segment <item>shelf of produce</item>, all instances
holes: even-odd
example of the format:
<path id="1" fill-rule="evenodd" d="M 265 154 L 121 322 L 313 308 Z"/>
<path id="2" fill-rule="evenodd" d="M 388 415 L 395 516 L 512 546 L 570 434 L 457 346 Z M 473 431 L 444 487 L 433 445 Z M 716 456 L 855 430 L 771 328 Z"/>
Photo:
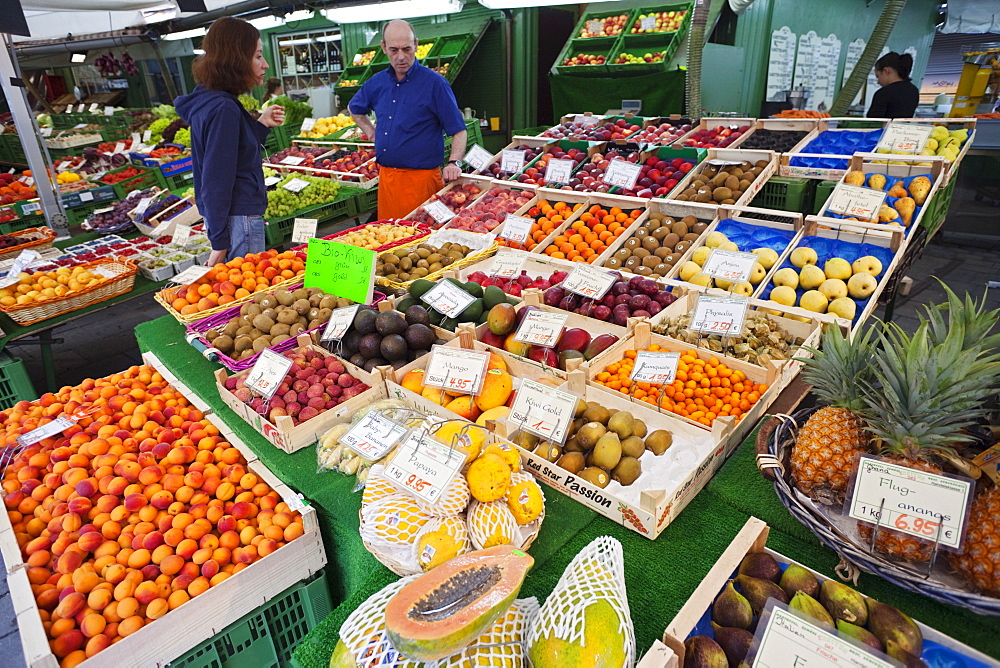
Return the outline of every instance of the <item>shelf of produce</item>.
<path id="1" fill-rule="evenodd" d="M 665 665 L 685 663 L 685 639 L 695 635 L 714 637 L 711 625 L 713 603 L 729 582 L 736 574 L 744 558 L 751 553 L 762 553 L 773 557 L 780 566 L 794 565 L 808 569 L 820 584 L 825 580 L 837 581 L 767 547 L 769 539 L 769 527 L 764 521 L 751 516 L 744 526 L 716 561 L 708 573 L 667 626 L 663 635 L 663 643 L 667 645 L 672 655 L 664 657 Z M 914 619 L 922 636 L 924 653 L 922 657 L 928 664 L 953 665 L 985 665 L 996 664 L 989 657 L 919 621 Z"/>
<path id="2" fill-rule="evenodd" d="M 124 172 L 129 169 L 139 170 L 139 174 L 122 180 L 112 184 L 116 196 L 119 200 L 125 198 L 132 190 L 142 190 L 153 187 L 166 188 L 167 184 L 160 170 L 153 168 L 141 168 L 133 166 L 127 166 L 114 169 L 107 172 L 100 182 L 104 183 L 107 176 Z"/>
<path id="3" fill-rule="evenodd" d="M 608 71 L 606 63 L 610 60 L 613 50 L 618 41 L 618 37 L 601 37 L 586 39 L 570 39 L 553 65 L 553 69 L 559 74 L 575 76 L 596 76 L 605 75 Z M 577 65 L 563 65 L 566 59 L 575 57 L 581 53 L 592 56 L 605 56 L 605 63 L 601 64 Z"/>
<path id="4" fill-rule="evenodd" d="M 960 151 L 954 161 L 948 160 L 947 163 L 942 186 L 947 185 L 951 180 L 958 167 L 975 141 L 978 118 L 913 118 L 911 119 L 893 119 L 891 123 L 925 125 L 932 124 L 936 126 L 941 125 L 945 127 L 950 131 L 961 130 L 966 130 L 966 139 L 962 142 Z M 923 156 L 928 159 L 932 156 Z"/>
<path id="5" fill-rule="evenodd" d="M 818 123 L 818 119 L 791 119 L 767 118 L 765 119 L 756 119 L 753 123 L 749 132 L 746 133 L 744 141 L 740 144 L 750 141 L 750 137 L 762 131 L 777 132 L 793 132 L 809 134 L 816 130 Z M 761 147 L 767 150 L 775 150 L 776 153 L 783 153 L 783 151 L 768 147 Z M 799 142 L 794 142 L 791 148 Z"/>
<path id="6" fill-rule="evenodd" d="M 275 247 L 289 240 L 294 226 L 295 218 L 316 218 L 319 225 L 327 224 L 335 219 L 343 219 L 357 215 L 356 204 L 362 190 L 343 186 L 339 191 L 335 200 L 298 210 L 286 216 L 265 220 L 265 236 L 268 247 Z"/>
<path id="7" fill-rule="evenodd" d="M 653 44 L 643 45 L 633 43 L 627 44 L 624 37 L 611 49 L 606 65 L 607 72 L 612 75 L 621 74 L 647 74 L 667 71 L 671 57 L 676 47 L 676 34 L 665 43 L 662 43 L 658 40 L 653 40 Z M 618 63 L 614 62 L 622 55 L 627 55 L 641 59 L 641 62 Z M 644 60 L 648 56 L 650 60 Z"/>
<path id="8" fill-rule="evenodd" d="M 784 177 L 799 177 L 826 180 L 839 180 L 846 170 L 846 166 L 855 151 L 854 147 L 860 147 L 862 151 L 873 152 L 882 133 L 880 122 L 876 129 L 860 129 L 846 128 L 836 119 L 822 119 L 817 122 L 817 126 L 789 151 L 780 155 L 778 173 Z M 849 133 L 854 145 L 844 147 L 852 149 L 841 154 L 811 153 L 805 151 L 815 139 L 822 140 L 823 133 L 833 133 L 825 136 L 832 139 L 843 133 Z"/>
<path id="9" fill-rule="evenodd" d="M 747 150 L 740 150 L 729 148 L 723 149 L 708 149 L 706 157 L 693 169 L 689 171 L 684 180 L 677 184 L 676 189 L 670 194 L 674 196 L 685 191 L 694 180 L 700 177 L 707 164 L 724 165 L 730 163 L 750 162 L 753 166 L 762 161 L 767 163 L 757 177 L 751 181 L 750 185 L 735 202 L 736 206 L 744 206 L 753 200 L 767 181 L 778 170 L 778 157 L 773 151 Z"/>

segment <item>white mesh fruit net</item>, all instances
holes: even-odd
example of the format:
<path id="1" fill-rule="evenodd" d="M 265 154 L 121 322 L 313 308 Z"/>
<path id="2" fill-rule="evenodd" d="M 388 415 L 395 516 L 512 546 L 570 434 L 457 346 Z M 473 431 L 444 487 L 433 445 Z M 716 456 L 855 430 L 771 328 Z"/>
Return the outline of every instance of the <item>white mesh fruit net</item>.
<path id="1" fill-rule="evenodd" d="M 472 549 L 464 515 L 459 515 L 446 518 L 435 518 L 428 522 L 418 535 L 413 546 L 414 552 L 413 559 L 422 570 L 426 570 L 437 555 L 437 551 L 442 548 L 429 544 L 421 545 L 423 537 L 430 533 L 442 531 L 448 534 L 454 541 L 458 548 L 453 556 L 464 554 Z"/>
<path id="2" fill-rule="evenodd" d="M 436 517 L 445 517 L 452 516 L 465 511 L 470 498 L 470 491 L 465 476 L 459 473 L 455 476 L 433 506 L 417 498 L 417 504 L 430 514 Z"/>
<path id="3" fill-rule="evenodd" d="M 583 646 L 585 638 L 585 624 L 584 611 L 587 606 L 601 599 L 607 600 L 618 615 L 619 621 L 618 633 L 625 638 L 625 667 L 635 663 L 635 637 L 628 604 L 624 579 L 622 546 L 616 539 L 602 535 L 581 550 L 567 566 L 553 591 L 546 600 L 528 634 L 528 648 L 543 637 L 552 637 Z"/>
<path id="4" fill-rule="evenodd" d="M 366 668 L 394 666 L 401 668 L 419 668 L 422 664 L 410 661 L 395 651 L 385 631 L 385 609 L 388 602 L 401 588 L 418 576 L 414 575 L 403 578 L 389 585 L 370 597 L 348 616 L 340 629 L 340 638 L 354 657 L 357 665 Z"/>
<path id="5" fill-rule="evenodd" d="M 366 481 L 364 491 L 362 497 L 362 508 L 370 505 L 390 495 L 399 493 L 399 489 L 383 476 L 384 466 L 377 465 L 372 467 Z"/>
<path id="6" fill-rule="evenodd" d="M 470 537 L 473 545 L 477 550 L 497 545 L 510 544 L 520 547 L 522 543 L 515 518 L 504 501 L 494 501 L 485 503 L 473 500 L 469 508 L 467 519 Z"/>
<path id="7" fill-rule="evenodd" d="M 440 660 L 425 664 L 425 668 L 466 668 L 470 666 L 486 666 L 498 668 L 522 668 L 527 665 L 525 646 L 526 635 L 539 609 L 538 601 L 533 597 L 516 600 L 507 613 L 501 616 L 493 626 L 485 632 L 471 645 L 460 652 Z"/>
<path id="8" fill-rule="evenodd" d="M 369 506 L 362 508 L 362 519 L 360 532 L 363 539 L 374 544 L 402 545 L 411 546 L 416 536 L 431 517 L 417 505 L 412 497 L 400 493 L 385 497 Z"/>

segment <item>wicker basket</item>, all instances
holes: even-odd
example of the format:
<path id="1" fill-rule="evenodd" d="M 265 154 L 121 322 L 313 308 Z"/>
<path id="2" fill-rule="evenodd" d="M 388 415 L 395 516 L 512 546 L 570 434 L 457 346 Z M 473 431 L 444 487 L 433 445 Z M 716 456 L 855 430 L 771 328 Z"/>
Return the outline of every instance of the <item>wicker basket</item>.
<path id="1" fill-rule="evenodd" d="M 891 560 L 872 551 L 857 538 L 846 534 L 821 513 L 804 501 L 791 484 L 789 459 L 797 430 L 818 408 L 808 408 L 780 418 L 771 416 L 770 420 L 781 420 L 767 439 L 766 452 L 758 450 L 757 465 L 766 478 L 773 476 L 775 491 L 781 502 L 792 515 L 812 531 L 822 543 L 838 554 L 843 565 L 876 575 L 902 588 L 921 594 L 937 601 L 961 607 L 985 615 L 1000 615 L 1000 599 L 967 591 L 955 585 L 955 581 L 936 577 L 942 569 L 940 565 L 928 576 L 925 569 L 902 561 Z M 766 420 L 760 431 L 766 430 Z"/>
<path id="2" fill-rule="evenodd" d="M 425 224 L 396 219 L 374 221 L 358 226 L 340 231 L 322 238 L 322 239 L 336 241 L 338 237 L 344 236 L 352 232 L 360 231 L 369 226 L 376 225 L 396 225 L 408 227 L 415 227 L 418 231 L 413 236 L 383 245 L 372 250 L 376 252 L 381 252 L 407 245 L 418 241 L 431 234 L 431 229 Z M 302 244 L 292 248 L 292 250 L 305 250 L 308 244 Z"/>
<path id="3" fill-rule="evenodd" d="M 113 259 L 103 259 L 78 265 L 84 269 L 98 271 L 107 271 L 114 274 L 111 278 L 98 284 L 64 296 L 30 304 L 10 306 L 0 306 L 0 310 L 17 323 L 21 325 L 28 325 L 45 320 L 107 300 L 128 292 L 133 288 L 137 266 L 127 258 L 121 257 Z"/>
<path id="4" fill-rule="evenodd" d="M 209 317 L 187 324 L 186 340 L 200 350 L 205 357 L 217 361 L 231 371 L 239 372 L 252 368 L 258 359 L 260 353 L 241 360 L 236 360 L 216 349 L 204 336 L 208 331 L 223 326 L 239 313 L 244 303 L 237 305 L 226 304 L 226 309 Z M 281 354 L 297 346 L 296 337 L 291 337 L 274 346 L 270 346 L 269 350 Z M 371 305 L 375 305 L 386 298 L 384 294 L 374 291 Z M 303 331 L 302 334 L 310 335 L 314 332 L 326 326 L 325 323 L 319 327 Z M 301 279 L 297 279 L 296 283 L 288 288 L 292 290 L 302 287 Z M 272 293 L 277 290 L 277 285 Z"/>
<path id="5" fill-rule="evenodd" d="M 185 324 L 200 320 L 216 315 L 252 300 L 258 293 L 274 290 L 278 288 L 291 286 L 302 280 L 301 274 L 276 284 L 255 292 L 229 303 L 192 314 L 184 315 L 174 309 L 171 304 L 173 297 L 173 289 L 169 288 L 154 293 L 154 299 L 164 307 L 170 315 L 180 322 Z"/>
<path id="6" fill-rule="evenodd" d="M 21 251 L 28 249 L 39 250 L 50 248 L 56 237 L 56 233 L 53 229 L 43 226 L 25 229 L 21 231 L 9 233 L 10 236 L 14 236 L 18 238 L 25 238 L 25 242 L 15 246 L 9 247 L 0 251 L 0 260 L 7 259 L 19 255 Z"/>

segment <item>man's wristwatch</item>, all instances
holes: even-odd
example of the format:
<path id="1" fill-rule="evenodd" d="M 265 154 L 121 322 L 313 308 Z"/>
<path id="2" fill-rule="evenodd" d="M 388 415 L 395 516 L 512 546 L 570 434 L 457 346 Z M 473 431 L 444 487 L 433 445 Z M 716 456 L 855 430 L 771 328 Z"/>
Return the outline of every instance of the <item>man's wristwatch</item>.
<path id="1" fill-rule="evenodd" d="M 451 165 L 452 164 L 453 164 L 461 169 L 464 165 L 464 161 L 459 159 L 455 159 L 453 160 L 449 160 L 447 164 Z"/>

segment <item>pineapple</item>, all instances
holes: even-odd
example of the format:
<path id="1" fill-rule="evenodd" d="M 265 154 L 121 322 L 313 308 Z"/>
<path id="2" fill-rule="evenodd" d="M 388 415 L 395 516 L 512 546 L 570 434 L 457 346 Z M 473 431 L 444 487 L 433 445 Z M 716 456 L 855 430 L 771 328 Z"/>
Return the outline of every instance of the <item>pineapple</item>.
<path id="1" fill-rule="evenodd" d="M 873 378 L 864 394 L 864 413 L 869 429 L 880 445 L 879 453 L 892 463 L 933 473 L 942 473 L 944 462 L 955 458 L 955 446 L 970 439 L 963 431 L 985 413 L 981 402 L 1000 377 L 1000 367 L 995 356 L 983 357 L 979 345 L 966 349 L 968 323 L 952 317 L 951 327 L 939 342 L 928 322 L 923 322 L 911 338 L 896 325 L 888 324 L 883 335 L 881 349 L 874 359 Z M 914 562 L 927 562 L 933 553 L 933 543 L 882 526 L 876 538 L 875 549 L 884 554 Z M 870 542 L 873 530 L 871 525 L 859 523 L 858 528 L 864 541 Z M 983 542 L 995 546 L 1000 539 L 994 531 L 991 539 Z"/>
<path id="2" fill-rule="evenodd" d="M 813 386 L 812 390 L 821 400 L 830 404 L 820 409 L 809 418 L 798 434 L 791 455 L 791 471 L 795 487 L 812 498 L 826 502 L 842 503 L 852 470 L 860 454 L 869 451 L 870 437 L 858 412 L 863 406 L 860 396 L 860 382 L 868 375 L 874 342 L 871 328 L 859 334 L 853 342 L 847 339 L 838 326 L 829 326 L 822 337 L 822 350 L 809 349 L 813 354 L 813 358 L 800 358 L 803 363 L 802 378 Z"/>
<path id="3" fill-rule="evenodd" d="M 990 486 L 979 493 L 974 499 L 971 505 L 964 545 L 961 553 L 948 553 L 950 566 L 974 589 L 991 596 L 1000 597 L 1000 487 Z"/>

